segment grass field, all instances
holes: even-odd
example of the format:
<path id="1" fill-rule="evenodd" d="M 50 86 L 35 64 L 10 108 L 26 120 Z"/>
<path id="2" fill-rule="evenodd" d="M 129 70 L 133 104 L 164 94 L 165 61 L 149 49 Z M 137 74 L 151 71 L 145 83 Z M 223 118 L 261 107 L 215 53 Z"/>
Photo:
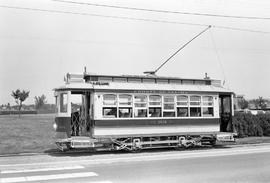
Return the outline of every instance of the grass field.
<path id="1" fill-rule="evenodd" d="M 41 114 L 36 115 L 34 114 L 32 115 L 22 115 L 20 119 L 17 115 L 0 115 L 0 154 L 18 153 L 25 152 L 43 152 L 50 149 L 55 149 L 56 147 L 54 144 L 54 131 L 52 125 L 54 118 L 53 114 Z"/>
<path id="2" fill-rule="evenodd" d="M 20 119 L 17 115 L 0 115 L 0 154 L 26 153 L 27 152 L 31 153 L 42 152 L 50 151 L 56 149 L 54 142 L 54 131 L 52 126 L 54 119 L 54 114 L 36 114 L 38 115 L 32 114 L 34 115 L 22 115 Z M 270 137 L 249 137 L 245 138 L 237 139 L 236 144 L 249 144 L 270 142 Z"/>

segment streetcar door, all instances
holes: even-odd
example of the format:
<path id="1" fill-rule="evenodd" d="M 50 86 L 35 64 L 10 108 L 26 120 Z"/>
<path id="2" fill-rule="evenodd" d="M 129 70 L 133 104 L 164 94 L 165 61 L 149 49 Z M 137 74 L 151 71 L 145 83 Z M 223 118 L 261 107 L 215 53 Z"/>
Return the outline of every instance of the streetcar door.
<path id="1" fill-rule="evenodd" d="M 219 98 L 219 103 L 220 111 L 219 109 L 220 115 L 220 131 L 223 132 L 232 132 L 232 118 L 233 114 L 232 103 L 232 99 L 231 95 L 220 95 Z"/>
<path id="2" fill-rule="evenodd" d="M 71 136 L 89 136 L 90 131 L 89 110 L 89 103 L 90 97 L 89 92 L 81 91 L 73 91 L 72 90 L 70 99 L 71 103 Z"/>

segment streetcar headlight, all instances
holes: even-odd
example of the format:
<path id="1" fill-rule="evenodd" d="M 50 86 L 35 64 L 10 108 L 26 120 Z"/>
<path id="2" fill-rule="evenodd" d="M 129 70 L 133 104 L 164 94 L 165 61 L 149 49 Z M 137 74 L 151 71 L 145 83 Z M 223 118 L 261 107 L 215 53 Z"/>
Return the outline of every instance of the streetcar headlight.
<path id="1" fill-rule="evenodd" d="M 57 126 L 57 124 L 55 123 L 53 123 L 53 127 L 56 132 Z"/>

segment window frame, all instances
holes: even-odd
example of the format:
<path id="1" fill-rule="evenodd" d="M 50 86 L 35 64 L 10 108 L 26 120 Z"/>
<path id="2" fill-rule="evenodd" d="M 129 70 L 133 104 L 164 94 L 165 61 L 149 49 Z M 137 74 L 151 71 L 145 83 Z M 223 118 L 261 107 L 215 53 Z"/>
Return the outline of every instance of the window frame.
<path id="1" fill-rule="evenodd" d="M 133 95 L 129 94 L 119 94 L 118 97 L 118 101 L 117 99 L 118 103 L 118 106 L 121 107 L 132 107 L 133 105 Z M 130 106 L 129 104 L 125 105 L 120 103 L 121 101 L 120 100 L 120 96 L 129 96 L 130 97 L 130 101 L 128 101 L 128 104 L 130 102 Z"/>
<path id="2" fill-rule="evenodd" d="M 120 107 L 120 105 L 117 109 L 118 114 L 118 118 L 132 118 L 133 116 L 133 110 L 132 106 L 130 107 Z M 130 112 L 126 113 L 124 113 L 124 115 L 128 114 L 128 116 L 121 116 L 120 114 L 120 110 L 123 110 L 126 109 Z"/>
<path id="3" fill-rule="evenodd" d="M 160 95 L 149 95 L 148 98 L 149 98 L 148 101 L 148 106 L 151 107 L 162 107 L 162 96 Z M 157 102 L 155 101 L 151 101 L 151 99 L 149 99 L 153 96 L 158 96 L 160 99 L 160 101 L 157 101 L 161 103 L 158 105 L 152 105 L 149 103 L 153 102 Z"/>
<path id="4" fill-rule="evenodd" d="M 169 117 L 176 117 L 176 96 L 174 95 L 162 95 L 162 117 L 168 118 Z M 173 104 L 174 108 L 173 106 L 173 109 L 165 109 L 165 104 Z M 173 97 L 173 102 L 165 102 L 165 98 L 168 97 Z M 164 116 L 164 113 L 171 113 L 169 112 L 174 112 L 174 115 L 172 116 Z"/>
<path id="5" fill-rule="evenodd" d="M 183 107 L 188 107 L 189 105 L 189 96 L 187 95 L 177 95 L 176 98 L 176 106 Z M 178 104 L 179 101 L 179 103 L 182 101 L 177 99 L 179 98 L 177 97 L 185 97 L 187 100 L 187 104 L 186 105 L 180 104 Z"/>
<path id="6" fill-rule="evenodd" d="M 147 118 L 149 116 L 148 113 L 149 110 L 147 109 L 149 109 L 148 104 L 149 98 L 148 100 L 148 95 L 144 94 L 133 94 L 133 117 L 136 118 Z M 146 114 L 146 116 L 136 116 L 136 114 L 135 114 L 137 110 L 145 110 Z M 143 96 L 145 97 L 145 101 L 136 101 L 136 96 Z M 136 107 L 136 104 L 145 104 L 145 107 Z"/>
<path id="7" fill-rule="evenodd" d="M 177 107 L 176 110 L 176 116 L 179 118 L 189 118 L 190 116 L 190 110 L 188 106 L 183 106 L 181 107 Z M 178 115 L 178 110 L 180 110 L 181 109 L 187 109 L 187 115 L 186 116 L 182 116 Z"/>
<path id="8" fill-rule="evenodd" d="M 59 109 L 59 112 L 62 113 L 67 113 L 68 111 L 68 93 L 60 93 Z"/>
<path id="9" fill-rule="evenodd" d="M 117 104 L 118 100 L 117 101 L 118 98 L 116 94 L 103 94 L 102 97 L 102 104 L 103 108 L 104 106 L 108 107 L 112 107 L 116 106 L 117 108 Z M 104 103 L 105 99 L 104 101 L 104 96 L 106 96 L 107 95 L 111 95 L 115 96 L 115 102 L 114 103 L 116 104 L 106 104 Z"/>
<path id="10" fill-rule="evenodd" d="M 189 103 L 190 107 L 201 106 L 202 100 L 202 96 L 196 95 L 190 95 L 189 98 Z M 192 104 L 192 102 L 197 102 L 199 101 L 193 100 L 190 99 L 193 97 L 198 97 L 200 99 L 199 102 L 199 104 Z"/>
<path id="11" fill-rule="evenodd" d="M 202 103 L 202 95 L 190 95 L 189 98 L 189 117 L 193 118 L 196 117 L 203 117 L 202 112 L 202 105 L 201 107 Z M 199 109 L 199 114 L 198 112 L 196 113 L 200 115 L 194 115 L 196 116 L 191 115 L 194 113 L 190 113 L 192 112 L 190 111 L 194 109 L 198 109 L 197 110 Z M 192 100 L 192 97 L 196 97 L 200 100 Z M 192 104 L 192 102 L 196 103 L 197 101 L 197 104 Z"/>
<path id="12" fill-rule="evenodd" d="M 103 110 L 106 108 L 115 108 L 117 112 L 116 113 L 116 117 L 110 119 L 115 119 L 148 118 L 150 119 L 153 118 L 202 118 L 200 117 L 211 118 L 216 116 L 214 111 L 215 107 L 214 100 L 215 102 L 215 95 L 183 94 L 175 94 L 153 93 L 103 93 L 101 99 L 100 103 L 102 107 L 101 118 L 106 119 L 111 117 L 105 117 Z M 120 110 L 130 111 L 127 113 L 123 113 L 124 117 L 120 117 Z M 107 94 L 112 96 L 108 98 L 107 105 L 104 100 Z M 207 110 L 210 111 L 209 114 L 203 114 L 206 109 L 203 109 L 211 107 Z M 191 117 L 191 111 L 197 111 L 196 113 L 192 113 L 193 115 Z M 166 109 L 166 104 L 170 107 Z M 123 102 L 120 101 L 122 97 Z M 186 116 L 181 116 L 180 114 L 184 115 Z M 187 109 L 187 114 L 185 113 Z M 151 114 L 153 115 L 151 118 Z"/>
<path id="13" fill-rule="evenodd" d="M 103 94 L 102 95 L 102 102 L 101 100 L 102 108 L 102 118 L 105 119 L 114 119 L 118 118 L 119 114 L 118 116 L 118 98 L 117 94 L 107 93 Z M 110 116 L 106 117 L 104 114 L 104 109 L 116 109 L 116 116 L 114 117 L 108 117 Z M 103 103 L 106 101 L 104 99 L 106 95 L 110 95 L 115 97 L 115 99 L 114 104 L 107 104 Z"/>
<path id="14" fill-rule="evenodd" d="M 203 95 L 205 96 L 202 96 L 202 107 L 201 112 L 203 117 L 214 117 L 215 113 L 214 115 L 214 96 L 207 95 Z M 212 109 L 212 113 L 213 114 L 204 114 L 204 109 L 206 109 L 206 107 L 208 111 L 211 111 L 211 110 L 208 109 Z M 211 100 L 209 104 L 209 100 L 203 100 L 207 97 L 207 98 L 211 98 Z"/>
<path id="15" fill-rule="evenodd" d="M 148 95 L 148 117 L 152 118 L 156 118 L 154 117 L 158 118 L 162 117 L 162 95 L 155 94 L 152 94 Z M 150 110 L 155 110 L 153 111 L 160 110 L 160 114 L 158 116 L 154 116 L 150 115 Z M 154 97 L 152 96 L 159 97 L 160 100 L 158 101 L 153 100 L 151 101 L 151 97 Z M 161 104 L 157 105 L 152 105 L 149 103 L 153 102 L 158 103 L 158 102 Z M 155 114 L 154 112 L 153 114 Z"/>
<path id="16" fill-rule="evenodd" d="M 208 106 L 211 107 L 209 106 L 214 106 L 214 97 L 213 96 L 205 95 L 206 96 L 202 96 L 202 106 Z M 204 101 L 204 97 L 205 99 L 207 97 L 212 99 L 211 104 L 205 104 L 205 102 L 210 102 L 208 101 Z"/>
<path id="17" fill-rule="evenodd" d="M 128 94 L 124 93 L 125 94 L 119 94 L 117 95 L 118 99 L 118 104 L 117 108 L 118 118 L 132 118 L 133 116 L 133 96 L 132 94 Z M 125 109 L 129 110 L 129 116 L 127 117 L 120 116 L 120 110 L 123 110 L 121 109 Z M 127 96 L 129 98 L 127 102 L 128 103 L 130 103 L 130 105 L 128 104 L 124 105 L 126 104 L 121 104 L 121 99 L 119 99 L 123 96 Z"/>
<path id="18" fill-rule="evenodd" d="M 117 107 L 105 107 L 107 106 L 104 107 L 103 105 L 102 110 L 102 118 L 107 119 L 114 119 L 118 118 L 118 114 Z M 108 116 L 110 115 L 106 116 L 104 114 L 104 110 L 107 109 L 113 109 L 111 110 L 116 109 L 116 114 L 114 118 L 113 115 Z"/>
<path id="19" fill-rule="evenodd" d="M 56 91 L 55 93 L 57 104 L 56 103 L 57 107 L 56 105 L 57 109 L 57 116 L 62 117 L 70 117 L 71 113 L 71 109 L 70 98 L 71 91 Z M 61 95 L 66 95 L 66 110 L 62 112 L 61 109 Z"/>
<path id="20" fill-rule="evenodd" d="M 183 95 L 183 94 L 181 95 L 177 95 L 176 98 L 176 116 L 180 118 L 185 118 L 190 117 L 190 111 L 189 100 L 189 96 L 187 95 Z M 178 110 L 180 109 L 187 109 L 187 116 L 179 116 L 178 114 Z M 181 100 L 177 100 L 180 99 L 177 97 L 185 97 L 187 99 L 186 104 L 187 105 L 180 104 Z"/>

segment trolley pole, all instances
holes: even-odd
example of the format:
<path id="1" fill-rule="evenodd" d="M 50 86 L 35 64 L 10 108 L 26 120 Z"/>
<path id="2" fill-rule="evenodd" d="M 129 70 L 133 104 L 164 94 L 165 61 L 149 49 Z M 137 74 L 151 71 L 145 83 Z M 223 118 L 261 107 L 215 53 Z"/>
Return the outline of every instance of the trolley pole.
<path id="1" fill-rule="evenodd" d="M 155 75 L 167 62 L 177 54 L 190 43 L 201 35 L 213 26 L 209 25 L 208 27 L 195 36 L 190 40 L 182 46 L 175 52 L 165 61 L 154 71 L 148 71 L 144 72 L 144 74 L 148 74 Z"/>

